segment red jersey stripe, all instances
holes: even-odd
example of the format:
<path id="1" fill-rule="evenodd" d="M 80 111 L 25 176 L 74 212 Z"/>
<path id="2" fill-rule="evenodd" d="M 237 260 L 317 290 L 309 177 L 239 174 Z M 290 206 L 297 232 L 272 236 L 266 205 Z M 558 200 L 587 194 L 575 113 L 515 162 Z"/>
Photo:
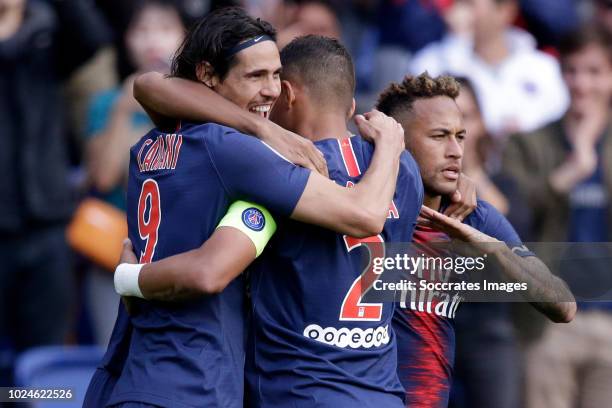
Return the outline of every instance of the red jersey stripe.
<path id="1" fill-rule="evenodd" d="M 338 139 L 340 150 L 342 157 L 347 173 L 351 177 L 358 177 L 361 173 L 351 142 L 350 137 Z"/>

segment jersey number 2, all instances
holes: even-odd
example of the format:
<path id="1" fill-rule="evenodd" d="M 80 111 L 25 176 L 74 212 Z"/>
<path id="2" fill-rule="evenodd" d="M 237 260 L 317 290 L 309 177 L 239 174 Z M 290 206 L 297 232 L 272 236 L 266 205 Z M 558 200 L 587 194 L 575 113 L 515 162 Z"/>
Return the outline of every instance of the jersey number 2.
<path id="1" fill-rule="evenodd" d="M 154 179 L 148 179 L 143 183 L 139 199 L 138 210 L 138 227 L 140 238 L 146 241 L 145 250 L 141 252 L 139 263 L 147 263 L 151 262 L 154 254 L 158 239 L 158 232 L 161 220 L 161 210 L 159 186 Z M 148 218 L 147 215 L 147 208 L 148 210 Z"/>
<path id="2" fill-rule="evenodd" d="M 384 241 L 381 235 L 373 236 L 361 239 L 351 237 L 344 235 L 344 241 L 349 252 L 354 249 L 364 244 L 369 252 L 369 261 L 367 267 L 363 272 L 353 283 L 343 301 L 340 313 L 340 321 L 377 321 L 381 320 L 383 303 L 362 303 L 361 300 L 363 296 L 372 286 L 377 278 L 377 276 L 373 269 L 373 258 L 385 257 Z M 375 245 L 367 245 L 371 243 Z"/>

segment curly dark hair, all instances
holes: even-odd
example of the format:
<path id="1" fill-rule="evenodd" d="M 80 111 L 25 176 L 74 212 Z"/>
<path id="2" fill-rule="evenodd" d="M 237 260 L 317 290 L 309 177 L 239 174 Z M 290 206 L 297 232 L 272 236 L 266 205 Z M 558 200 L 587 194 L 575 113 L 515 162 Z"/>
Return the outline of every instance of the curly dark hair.
<path id="1" fill-rule="evenodd" d="M 201 63 L 205 61 L 211 64 L 216 74 L 223 80 L 227 73 L 236 62 L 236 55 L 227 56 L 227 51 L 242 42 L 258 36 L 267 35 L 276 41 L 276 30 L 267 22 L 258 18 L 256 19 L 248 15 L 244 9 L 237 7 L 228 7 L 219 9 L 207 15 L 199 21 L 189 30 L 183 43 L 178 50 L 173 61 L 171 71 L 172 76 L 193 80 L 197 80 L 196 67 Z"/>
<path id="2" fill-rule="evenodd" d="M 411 110 L 414 102 L 420 99 L 426 99 L 441 96 L 446 96 L 454 100 L 459 96 L 461 86 L 454 77 L 446 75 L 440 76 L 433 78 L 426 72 L 416 76 L 406 76 L 401 83 L 391 83 L 381 94 L 377 102 L 376 109 L 390 116 L 397 114 L 400 109 Z"/>

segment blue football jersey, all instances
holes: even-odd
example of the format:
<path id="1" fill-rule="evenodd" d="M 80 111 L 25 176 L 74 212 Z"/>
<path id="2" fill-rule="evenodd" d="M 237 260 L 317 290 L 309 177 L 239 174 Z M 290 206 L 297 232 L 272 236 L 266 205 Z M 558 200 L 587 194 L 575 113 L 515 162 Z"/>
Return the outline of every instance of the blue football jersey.
<path id="1" fill-rule="evenodd" d="M 127 205 L 129 237 L 141 262 L 150 262 L 197 248 L 211 236 L 230 203 L 239 199 L 254 201 L 281 215 L 290 215 L 299 199 L 309 178 L 309 171 L 291 164 L 257 139 L 243 135 L 232 129 L 214 124 L 185 124 L 172 135 L 153 130 L 142 138 L 131 150 Z M 129 317 L 122 306 L 103 364 L 104 368 L 118 377 L 108 404 L 130 401 L 174 407 L 242 407 L 245 340 L 244 292 L 243 277 L 237 277 L 221 294 L 178 303 L 137 300 L 136 312 Z"/>
<path id="2" fill-rule="evenodd" d="M 447 407 L 449 398 L 455 355 L 455 334 L 454 319 L 462 299 L 460 296 L 441 295 L 423 290 L 416 290 L 402 296 L 402 301 L 398 302 L 393 322 L 397 338 L 398 360 L 398 373 L 406 392 L 406 407 L 438 408 Z M 468 225 L 505 243 L 518 255 L 522 257 L 535 255 L 523 245 L 517 233 L 504 216 L 486 201 L 479 200 L 476 209 L 463 221 Z M 425 227 L 418 226 L 413 238 L 414 244 L 425 244 L 432 241 L 440 242 L 450 239 L 444 233 Z M 429 246 L 429 252 L 438 250 Z"/>
<path id="3" fill-rule="evenodd" d="M 247 361 L 247 377 L 250 407 L 403 407 L 403 390 L 396 374 L 397 360 L 395 338 L 391 325 L 394 303 L 365 301 L 362 295 L 374 281 L 373 270 L 360 262 L 370 251 L 361 243 L 365 241 L 377 243 L 410 241 L 423 198 L 423 189 L 417 165 L 411 155 L 406 152 L 402 155 L 396 191 L 383 232 L 377 236 L 360 240 L 320 228 L 291 221 L 281 223 L 274 238 L 264 253 L 251 268 L 252 324 Z M 358 136 L 341 139 L 326 139 L 315 144 L 325 154 L 331 178 L 340 185 L 349 187 L 358 182 L 370 163 L 374 147 Z M 370 256 L 384 256 L 384 248 L 378 244 Z"/>

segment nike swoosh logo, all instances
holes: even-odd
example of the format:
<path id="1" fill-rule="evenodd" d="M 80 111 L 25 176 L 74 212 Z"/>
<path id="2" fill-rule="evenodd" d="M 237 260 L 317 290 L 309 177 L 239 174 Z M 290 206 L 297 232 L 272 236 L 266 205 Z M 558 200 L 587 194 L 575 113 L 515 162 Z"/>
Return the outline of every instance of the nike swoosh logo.
<path id="1" fill-rule="evenodd" d="M 256 43 L 262 39 L 264 37 L 262 36 L 255 38 L 253 41 Z"/>

